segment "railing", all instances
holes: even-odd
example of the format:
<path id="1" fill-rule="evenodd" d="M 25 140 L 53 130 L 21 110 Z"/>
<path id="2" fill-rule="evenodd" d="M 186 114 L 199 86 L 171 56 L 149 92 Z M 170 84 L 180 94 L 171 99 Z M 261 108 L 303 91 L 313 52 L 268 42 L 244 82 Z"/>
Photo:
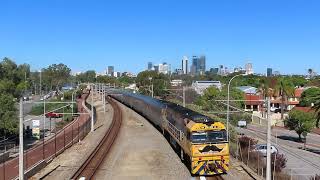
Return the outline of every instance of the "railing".
<path id="1" fill-rule="evenodd" d="M 54 134 L 52 137 L 44 141 L 40 141 L 36 146 L 24 152 L 24 166 L 26 170 L 25 173 L 31 170 L 38 165 L 51 159 L 62 153 L 65 150 L 81 140 L 90 132 L 91 124 L 90 118 L 89 114 L 81 114 L 78 118 L 70 123 L 62 129 Z M 17 156 L 16 158 L 6 161 L 0 164 L 0 180 L 6 180 L 13 179 L 17 178 L 18 174 L 18 162 L 19 160 Z M 81 113 L 85 111 L 81 104 L 78 108 Z M 82 98 L 85 102 L 89 94 L 84 94 Z M 96 113 L 94 107 L 94 116 Z"/>

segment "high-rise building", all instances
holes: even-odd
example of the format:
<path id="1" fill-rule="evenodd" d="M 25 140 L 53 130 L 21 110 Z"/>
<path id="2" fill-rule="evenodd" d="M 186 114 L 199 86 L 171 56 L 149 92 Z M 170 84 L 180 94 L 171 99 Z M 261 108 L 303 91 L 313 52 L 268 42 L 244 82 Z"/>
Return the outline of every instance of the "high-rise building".
<path id="1" fill-rule="evenodd" d="M 273 75 L 272 72 L 272 68 L 267 68 L 267 77 L 271 77 Z"/>
<path id="2" fill-rule="evenodd" d="M 219 70 L 219 68 L 210 68 L 210 73 L 214 74 L 218 74 Z"/>
<path id="3" fill-rule="evenodd" d="M 280 76 L 280 74 L 281 76 L 280 71 L 274 71 L 273 75 L 276 76 Z"/>
<path id="4" fill-rule="evenodd" d="M 184 74 L 183 70 L 179 68 L 175 69 L 175 72 L 173 72 L 177 75 L 181 75 Z"/>
<path id="5" fill-rule="evenodd" d="M 182 68 L 183 74 L 188 74 L 188 59 L 185 55 L 182 60 Z"/>
<path id="6" fill-rule="evenodd" d="M 205 73 L 206 69 L 206 63 L 205 60 L 206 62 L 205 58 L 206 60 L 205 56 L 199 56 L 201 57 L 195 56 L 193 56 L 192 59 L 191 73 L 194 74 L 199 74 L 201 75 Z"/>
<path id="7" fill-rule="evenodd" d="M 248 63 L 246 64 L 245 65 L 245 70 L 247 75 L 252 74 L 254 73 L 253 68 L 253 67 L 252 63 Z"/>
<path id="8" fill-rule="evenodd" d="M 110 76 L 113 76 L 114 74 L 114 66 L 108 66 L 107 74 Z"/>
<path id="9" fill-rule="evenodd" d="M 151 71 L 153 67 L 153 63 L 152 62 L 148 62 L 148 70 Z"/>
<path id="10" fill-rule="evenodd" d="M 224 66 L 223 65 L 219 65 L 218 72 L 219 75 L 224 75 Z"/>
<path id="11" fill-rule="evenodd" d="M 206 68 L 206 60 L 205 56 L 200 56 L 199 61 L 198 73 L 201 75 L 205 74 Z"/>
<path id="12" fill-rule="evenodd" d="M 160 64 L 154 66 L 154 70 L 159 73 L 167 74 L 171 74 L 171 65 L 166 63 L 165 61 L 164 63 Z"/>

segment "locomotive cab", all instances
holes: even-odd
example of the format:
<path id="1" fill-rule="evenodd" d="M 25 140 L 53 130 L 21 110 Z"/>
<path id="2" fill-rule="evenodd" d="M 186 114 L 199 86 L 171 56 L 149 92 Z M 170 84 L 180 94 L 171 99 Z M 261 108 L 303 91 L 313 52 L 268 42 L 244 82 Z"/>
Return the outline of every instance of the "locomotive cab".
<path id="1" fill-rule="evenodd" d="M 221 174 L 226 173 L 229 169 L 229 147 L 227 139 L 227 135 L 225 127 L 222 123 L 218 122 L 207 123 L 198 123 L 190 121 L 187 126 L 189 130 L 187 137 L 189 140 L 191 167 L 191 173 L 199 175 L 208 175 Z"/>

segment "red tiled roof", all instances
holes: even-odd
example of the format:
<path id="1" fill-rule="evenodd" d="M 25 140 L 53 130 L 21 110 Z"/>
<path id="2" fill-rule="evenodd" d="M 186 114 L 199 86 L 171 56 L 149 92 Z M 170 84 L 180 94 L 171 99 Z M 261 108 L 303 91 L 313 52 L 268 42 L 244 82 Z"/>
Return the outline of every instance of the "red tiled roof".
<path id="1" fill-rule="evenodd" d="M 295 110 L 306 112 L 313 112 L 314 110 L 310 107 L 297 107 L 297 106 L 292 109 Z"/>
<path id="2" fill-rule="evenodd" d="M 259 105 L 263 103 L 261 100 L 263 100 L 262 97 L 263 96 L 252 94 L 245 94 L 245 101 L 246 99 L 245 104 L 248 105 Z"/>
<path id="3" fill-rule="evenodd" d="M 295 89 L 294 93 L 295 97 L 300 98 L 302 93 L 304 90 L 304 88 L 299 88 Z"/>

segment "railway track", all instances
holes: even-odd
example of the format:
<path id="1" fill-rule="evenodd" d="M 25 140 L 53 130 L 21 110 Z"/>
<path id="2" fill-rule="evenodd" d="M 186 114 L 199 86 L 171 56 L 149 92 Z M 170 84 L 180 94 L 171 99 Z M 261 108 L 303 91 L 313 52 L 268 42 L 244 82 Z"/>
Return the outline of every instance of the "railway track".
<path id="1" fill-rule="evenodd" d="M 113 99 L 107 98 L 106 96 L 106 100 L 110 103 L 114 110 L 113 119 L 111 123 L 109 128 L 101 141 L 88 158 L 73 175 L 71 179 L 77 180 L 80 179 L 85 180 L 89 179 L 93 179 L 94 176 L 96 171 L 105 158 L 112 146 L 120 129 L 122 120 L 122 116 L 120 108 Z"/>
<path id="2" fill-rule="evenodd" d="M 200 176 L 193 179 L 200 180 L 223 180 L 223 177 L 221 176 Z"/>

